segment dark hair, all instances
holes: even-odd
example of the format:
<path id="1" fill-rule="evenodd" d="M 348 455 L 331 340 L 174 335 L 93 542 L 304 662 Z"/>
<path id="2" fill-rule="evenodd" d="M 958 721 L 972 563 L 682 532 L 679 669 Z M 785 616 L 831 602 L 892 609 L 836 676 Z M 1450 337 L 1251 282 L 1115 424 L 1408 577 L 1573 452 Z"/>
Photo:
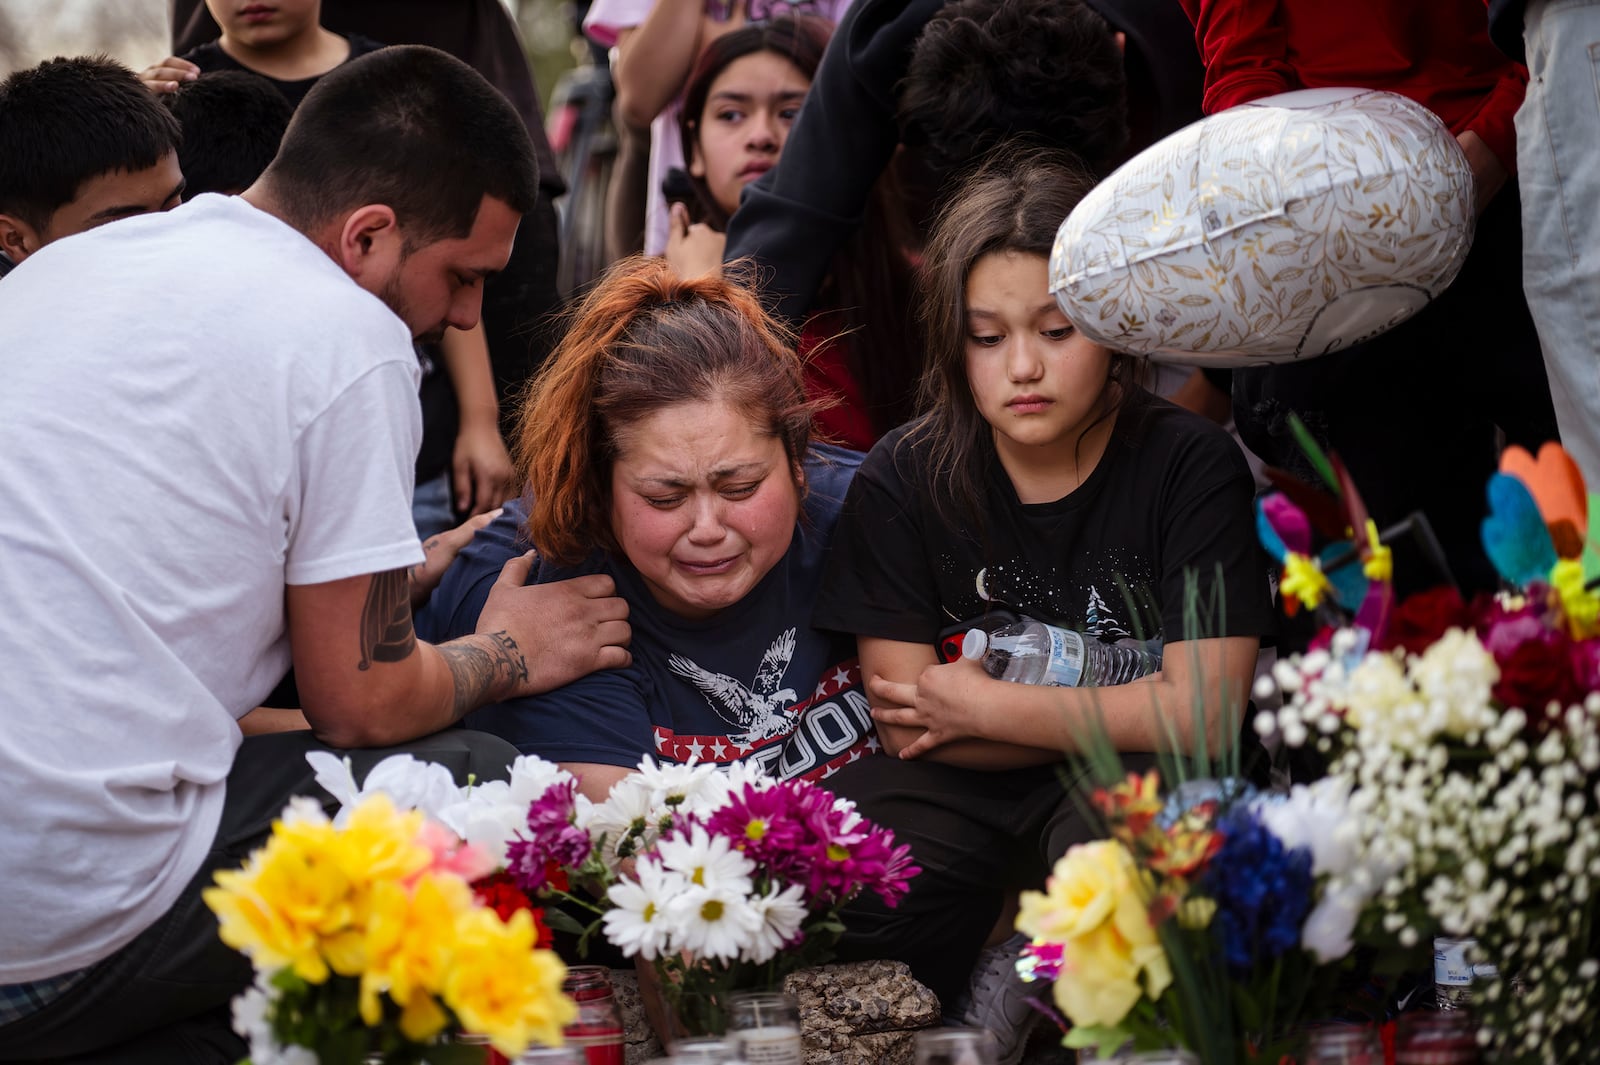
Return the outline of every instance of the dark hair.
<path id="1" fill-rule="evenodd" d="M 1017 252 L 1049 259 L 1059 225 L 1095 184 L 1093 178 L 1073 156 L 1024 144 L 1006 144 L 992 153 L 989 161 L 959 185 L 937 220 L 925 252 L 920 313 L 926 335 L 928 365 L 919 389 L 920 416 L 904 439 L 928 445 L 933 483 L 942 487 L 935 500 L 953 523 L 964 520 L 981 529 L 988 448 L 984 446 L 993 433 L 974 402 L 966 365 L 966 285 L 973 266 L 984 256 L 998 252 Z M 1129 356 L 1112 353 L 1109 382 L 1116 388 L 1115 401 L 1095 422 L 1114 415 L 1124 401 L 1137 393 L 1136 362 Z"/>
<path id="2" fill-rule="evenodd" d="M 825 342 L 846 344 L 847 363 L 861 386 L 867 414 L 878 435 L 905 421 L 913 411 L 913 384 L 920 371 L 920 349 L 910 311 L 916 288 L 907 257 L 914 236 L 893 171 L 885 170 L 873 189 L 863 222 L 831 261 L 829 275 L 817 297 L 820 304 L 836 307 L 842 316 L 842 334 Z M 697 61 L 684 90 L 681 130 L 684 159 L 693 159 L 703 114 L 714 81 L 731 63 L 747 55 L 767 52 L 786 57 L 809 80 L 814 78 L 832 31 L 831 24 L 820 18 L 801 15 L 741 27 L 714 40 Z M 724 231 L 729 220 L 702 178 L 689 177 L 696 201 L 688 204 L 692 218 Z"/>
<path id="3" fill-rule="evenodd" d="M 681 113 L 680 132 L 684 160 L 692 160 L 699 136 L 702 118 L 712 85 L 720 74 L 738 59 L 761 53 L 776 54 L 790 61 L 809 82 L 814 77 L 833 31 L 831 25 L 820 17 L 778 17 L 770 21 L 746 25 L 720 36 L 707 45 L 694 65 L 685 84 Z M 695 220 L 706 222 L 719 231 L 726 231 L 729 215 L 716 202 L 704 180 L 691 175 L 690 180 L 698 201 L 688 205 Z"/>
<path id="4" fill-rule="evenodd" d="M 161 97 L 183 128 L 178 160 L 186 180 L 185 201 L 204 192 L 236 193 L 250 186 L 271 163 L 294 110 L 287 100 L 268 80 L 247 71 L 221 70 L 202 74 L 193 81 L 181 82 L 177 91 Z"/>
<path id="5" fill-rule="evenodd" d="M 616 263 L 581 303 L 566 334 L 524 401 L 517 437 L 517 463 L 529 499 L 527 532 L 545 558 L 573 565 L 595 548 L 618 549 L 609 518 L 612 468 L 621 432 L 654 412 L 682 403 L 723 400 L 781 441 L 797 480 L 809 442 L 811 411 L 805 397 L 800 363 L 785 332 L 765 313 L 757 296 L 736 278 L 679 279 L 663 259 L 635 257 Z"/>
<path id="6" fill-rule="evenodd" d="M 465 237 L 471 230 L 483 197 L 492 196 L 523 215 L 531 211 L 538 194 L 538 166 L 526 126 L 507 100 L 470 66 L 435 48 L 409 45 L 383 48 L 350 61 L 323 75 L 296 109 L 277 154 L 262 177 L 279 209 L 290 223 L 306 232 L 357 206 L 376 203 L 392 207 L 410 245 Z"/>
<path id="7" fill-rule="evenodd" d="M 1124 60 L 1110 24 L 1082 0 L 953 0 L 929 20 L 916 41 L 906 76 L 899 87 L 899 115 L 906 142 L 923 145 L 929 165 L 951 180 L 1001 142 L 1022 135 L 1051 148 L 1075 153 L 1094 173 L 1103 175 L 1120 157 L 1128 137 Z"/>
<path id="8" fill-rule="evenodd" d="M 16 72 L 0 83 L 0 211 L 15 216 L 36 229 L 45 228 L 55 211 L 76 198 L 84 182 L 113 171 L 135 172 L 151 168 L 180 146 L 179 124 L 131 70 L 105 56 L 50 59 L 30 69 Z"/>

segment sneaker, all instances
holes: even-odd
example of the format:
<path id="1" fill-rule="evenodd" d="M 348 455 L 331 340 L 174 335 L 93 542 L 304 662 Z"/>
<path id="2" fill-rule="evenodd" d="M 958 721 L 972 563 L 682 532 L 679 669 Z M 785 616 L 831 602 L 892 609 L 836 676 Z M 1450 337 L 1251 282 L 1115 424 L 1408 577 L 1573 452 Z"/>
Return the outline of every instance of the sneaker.
<path id="1" fill-rule="evenodd" d="M 1019 932 L 997 946 L 985 949 L 979 955 L 972 974 L 967 992 L 957 1010 L 957 1015 L 964 1026 L 987 1028 L 997 1039 L 997 1065 L 1017 1065 L 1023 1055 L 1029 1035 L 1040 1016 L 1039 1010 L 1028 1000 L 1038 996 L 1042 985 L 1026 983 L 1017 975 L 1016 964 L 1028 939 Z"/>

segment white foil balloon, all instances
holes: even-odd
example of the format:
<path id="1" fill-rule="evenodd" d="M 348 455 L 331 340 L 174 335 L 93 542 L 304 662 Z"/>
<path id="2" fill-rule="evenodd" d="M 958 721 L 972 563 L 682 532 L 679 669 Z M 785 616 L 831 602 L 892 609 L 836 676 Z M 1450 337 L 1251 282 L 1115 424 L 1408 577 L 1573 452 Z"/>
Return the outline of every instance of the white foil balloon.
<path id="1" fill-rule="evenodd" d="M 1312 89 L 1265 98 L 1195 122 L 1134 157 L 1093 190 L 1061 225 L 1050 261 L 1051 292 L 1079 330 L 1108 347 L 1161 361 L 1224 366 L 1283 362 L 1337 351 L 1391 328 L 1425 306 L 1452 282 L 1469 251 L 1474 226 L 1473 181 L 1464 153 L 1437 116 L 1398 94 L 1360 89 Z"/>

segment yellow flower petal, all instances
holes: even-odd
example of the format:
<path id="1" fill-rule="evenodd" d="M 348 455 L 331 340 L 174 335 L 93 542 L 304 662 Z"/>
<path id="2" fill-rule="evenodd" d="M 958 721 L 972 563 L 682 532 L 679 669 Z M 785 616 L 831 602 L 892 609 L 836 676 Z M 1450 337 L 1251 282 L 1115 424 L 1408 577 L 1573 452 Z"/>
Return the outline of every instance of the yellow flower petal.
<path id="1" fill-rule="evenodd" d="M 567 968 L 553 952 L 534 949 L 535 931 L 530 915 L 524 910 L 513 915 L 511 922 L 503 922 L 491 910 L 475 910 L 462 920 L 453 965 L 445 983 L 445 1000 L 468 1031 L 487 1036 L 494 1047 L 507 1057 L 517 1058 L 530 1042 L 554 1046 L 562 1043 L 562 1029 L 576 1017 L 576 1006 L 560 990 Z"/>

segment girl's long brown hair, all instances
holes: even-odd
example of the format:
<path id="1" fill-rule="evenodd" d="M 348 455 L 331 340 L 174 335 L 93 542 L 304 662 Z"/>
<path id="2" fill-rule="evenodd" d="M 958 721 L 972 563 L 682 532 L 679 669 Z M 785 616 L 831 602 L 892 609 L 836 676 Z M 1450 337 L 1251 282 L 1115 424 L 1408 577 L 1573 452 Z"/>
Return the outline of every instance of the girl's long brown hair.
<path id="1" fill-rule="evenodd" d="M 526 532 L 545 558 L 574 565 L 596 548 L 618 549 L 610 523 L 611 478 L 619 434 L 656 411 L 683 403 L 719 400 L 730 404 L 762 431 L 780 438 L 796 478 L 809 443 L 811 412 L 804 395 L 800 362 L 785 331 L 768 317 L 756 296 L 736 279 L 679 279 L 662 259 L 637 257 L 617 263 L 582 302 L 566 335 L 524 401 L 516 441 L 517 464 L 529 505 Z"/>
<path id="2" fill-rule="evenodd" d="M 962 182 L 945 203 L 925 251 L 920 315 L 927 341 L 927 368 L 920 383 L 918 408 L 921 413 L 902 443 L 916 442 L 928 447 L 933 484 L 942 486 L 934 499 L 947 521 L 979 530 L 983 528 L 987 447 L 993 431 L 976 407 L 966 368 L 966 285 L 973 266 L 989 253 L 1017 252 L 1049 259 L 1058 227 L 1094 185 L 1093 177 L 1071 155 L 1021 142 L 997 151 L 990 161 Z M 1096 421 L 1111 416 L 1135 388 L 1135 364 L 1129 357 L 1112 354 L 1110 383 L 1117 388 L 1116 402 Z"/>

